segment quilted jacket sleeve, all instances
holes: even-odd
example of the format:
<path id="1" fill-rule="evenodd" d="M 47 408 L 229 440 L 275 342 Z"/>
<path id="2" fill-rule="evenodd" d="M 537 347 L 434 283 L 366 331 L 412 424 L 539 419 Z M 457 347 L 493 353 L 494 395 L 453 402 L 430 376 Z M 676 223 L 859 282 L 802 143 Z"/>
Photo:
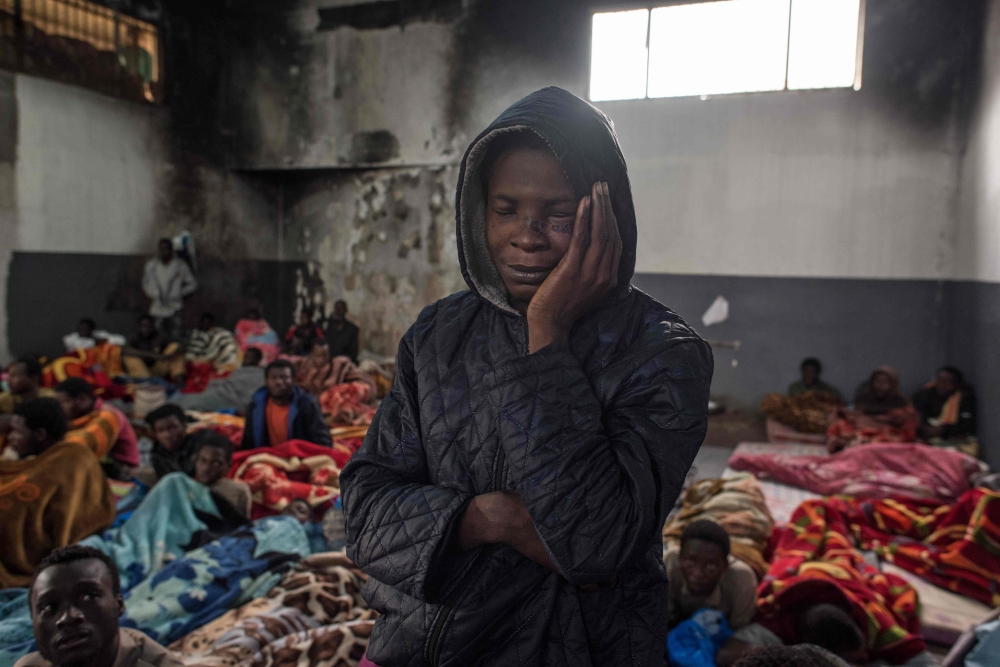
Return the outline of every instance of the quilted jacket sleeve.
<path id="1" fill-rule="evenodd" d="M 607 374 L 626 377 L 616 386 L 592 385 L 568 347 L 558 343 L 500 366 L 487 378 L 500 407 L 501 440 L 508 459 L 510 480 L 524 501 L 544 544 L 563 577 L 577 585 L 607 580 L 648 549 L 659 534 L 707 430 L 707 406 L 712 370 L 712 355 L 706 343 L 693 335 L 672 339 L 656 335 L 629 360 L 627 372 Z"/>
<path id="2" fill-rule="evenodd" d="M 427 584 L 432 565 L 447 545 L 455 519 L 461 514 L 471 497 L 456 490 L 430 484 L 419 426 L 411 330 L 400 343 L 396 378 L 392 390 L 384 399 L 363 444 L 345 467 L 340 478 L 348 541 L 347 555 L 373 578 L 410 596 L 423 600 L 428 598 Z"/>

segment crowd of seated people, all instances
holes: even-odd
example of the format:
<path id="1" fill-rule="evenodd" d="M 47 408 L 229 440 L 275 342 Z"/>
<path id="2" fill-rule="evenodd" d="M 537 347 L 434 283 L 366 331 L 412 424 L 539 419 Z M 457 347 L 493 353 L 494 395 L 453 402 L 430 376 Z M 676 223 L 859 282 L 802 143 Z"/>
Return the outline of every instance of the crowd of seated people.
<path id="1" fill-rule="evenodd" d="M 334 355 L 327 337 L 307 312 L 290 334 L 284 351 L 273 328 L 253 308 L 237 326 L 237 335 L 218 326 L 212 313 L 204 313 L 197 328 L 184 337 L 178 329 L 180 317 L 163 309 L 162 322 L 150 314 L 140 316 L 135 334 L 126 339 L 98 330 L 95 321 L 86 317 L 65 341 L 68 354 L 45 366 L 32 356 L 19 359 L 6 367 L 6 390 L 0 393 L 0 481 L 0 507 L 6 516 L 0 531 L 0 587 L 26 585 L 45 555 L 107 528 L 115 517 L 116 489 L 153 488 L 170 475 L 180 473 L 209 488 L 218 503 L 245 520 L 251 517 L 254 496 L 246 482 L 230 478 L 235 451 L 273 449 L 295 440 L 306 447 L 333 448 L 334 415 L 323 411 L 319 398 L 342 384 L 362 384 L 372 414 L 380 386 L 351 360 L 357 357 L 357 327 L 346 320 L 346 304 L 338 302 L 330 329 L 342 354 Z M 145 415 L 133 415 L 129 395 L 121 393 L 123 387 L 139 386 L 150 378 L 159 378 L 189 390 L 169 396 Z M 148 285 L 186 271 L 163 243 L 163 254 L 148 267 Z M 272 510 L 311 515 L 313 507 L 307 499 L 292 497 Z M 200 367 L 210 369 L 201 391 L 189 391 Z M 99 363 L 84 369 L 88 359 L 120 358 L 120 369 Z M 214 428 L 211 415 L 232 420 L 230 430 Z M 146 454 L 140 453 L 140 434 L 152 440 Z M 196 422 L 195 415 L 209 413 L 209 428 Z M 175 302 L 184 295 L 181 291 L 162 300 Z M 363 430 L 350 432 L 359 445 Z M 14 513 L 9 512 L 9 498 L 16 498 Z"/>
<path id="2" fill-rule="evenodd" d="M 802 436 L 801 442 L 814 442 L 810 435 L 824 436 L 829 452 L 835 453 L 851 446 L 873 442 L 923 443 L 950 447 L 974 456 L 978 455 L 978 442 L 976 438 L 976 401 L 972 388 L 965 383 L 962 374 L 957 368 L 946 366 L 939 369 L 932 380 L 908 398 L 902 391 L 897 371 L 888 366 L 879 366 L 856 390 L 849 405 L 844 402 L 838 389 L 821 379 L 822 366 L 818 359 L 808 358 L 801 363 L 801 379 L 791 384 L 786 395 L 770 394 L 762 401 L 761 408 L 768 418 L 793 429 Z"/>

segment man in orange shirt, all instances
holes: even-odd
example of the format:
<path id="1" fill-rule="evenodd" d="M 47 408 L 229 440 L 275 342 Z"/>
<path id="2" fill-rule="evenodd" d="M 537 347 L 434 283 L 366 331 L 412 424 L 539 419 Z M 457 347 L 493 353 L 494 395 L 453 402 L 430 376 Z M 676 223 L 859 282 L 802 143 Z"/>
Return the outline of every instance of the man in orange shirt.
<path id="1" fill-rule="evenodd" d="M 332 446 L 330 430 L 323 417 L 322 411 L 317 399 L 294 384 L 294 368 L 290 361 L 279 359 L 268 365 L 265 371 L 265 386 L 256 392 L 246 412 L 246 424 L 241 445 L 242 449 L 277 446 L 289 440 L 304 440 L 318 445 Z"/>

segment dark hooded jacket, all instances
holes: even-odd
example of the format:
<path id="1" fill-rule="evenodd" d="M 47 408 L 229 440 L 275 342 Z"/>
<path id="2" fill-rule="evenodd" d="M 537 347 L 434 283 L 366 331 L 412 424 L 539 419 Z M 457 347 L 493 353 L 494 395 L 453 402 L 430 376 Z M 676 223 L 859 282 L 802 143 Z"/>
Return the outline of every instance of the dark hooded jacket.
<path id="1" fill-rule="evenodd" d="M 561 89 L 547 87 L 514 104 L 472 143 L 463 160 L 456 202 L 459 259 L 469 289 L 426 307 L 400 343 L 395 385 L 382 404 L 364 442 L 340 475 L 350 556 L 370 576 L 363 597 L 380 613 L 368 646 L 368 658 L 382 667 L 426 665 L 661 666 L 667 629 L 667 581 L 662 560 L 661 529 L 706 432 L 712 357 L 709 347 L 673 312 L 629 284 L 635 264 L 636 224 L 626 167 L 610 120 L 594 107 Z M 608 181 L 623 244 L 618 287 L 574 326 L 568 344 L 554 344 L 528 355 L 527 321 L 512 308 L 486 245 L 483 189 L 479 175 L 487 144 L 501 133 L 518 129 L 534 131 L 552 147 L 578 196 L 585 196 L 595 180 Z M 456 553 L 448 547 L 460 516 L 473 496 L 500 490 L 522 497 L 558 574 L 547 570 L 504 544 Z"/>

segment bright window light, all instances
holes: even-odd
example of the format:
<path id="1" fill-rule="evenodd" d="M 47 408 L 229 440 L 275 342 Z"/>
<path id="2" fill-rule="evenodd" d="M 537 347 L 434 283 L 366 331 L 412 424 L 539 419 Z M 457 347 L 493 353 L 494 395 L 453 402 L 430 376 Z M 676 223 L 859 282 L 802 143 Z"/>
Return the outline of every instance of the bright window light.
<path id="1" fill-rule="evenodd" d="M 598 101 L 642 98 L 646 96 L 647 54 L 647 37 L 649 9 L 595 14 L 593 20 L 592 57 L 590 88 L 590 99 Z"/>
<path id="2" fill-rule="evenodd" d="M 731 1 L 673 6 L 654 9 L 651 16 L 648 91 L 648 97 L 682 96 L 780 90 L 784 88 L 787 56 L 789 0 L 729 0 Z"/>
<path id="3" fill-rule="evenodd" d="M 698 96 L 797 89 L 851 87 L 860 88 L 861 36 L 865 0 L 715 0 L 672 5 L 658 8 L 594 14 L 590 94 L 593 101 L 682 96 Z"/>
<path id="4" fill-rule="evenodd" d="M 787 83 L 789 89 L 848 87 L 855 85 L 857 61 L 860 6 L 860 0 L 793 0 L 792 6 Z"/>

